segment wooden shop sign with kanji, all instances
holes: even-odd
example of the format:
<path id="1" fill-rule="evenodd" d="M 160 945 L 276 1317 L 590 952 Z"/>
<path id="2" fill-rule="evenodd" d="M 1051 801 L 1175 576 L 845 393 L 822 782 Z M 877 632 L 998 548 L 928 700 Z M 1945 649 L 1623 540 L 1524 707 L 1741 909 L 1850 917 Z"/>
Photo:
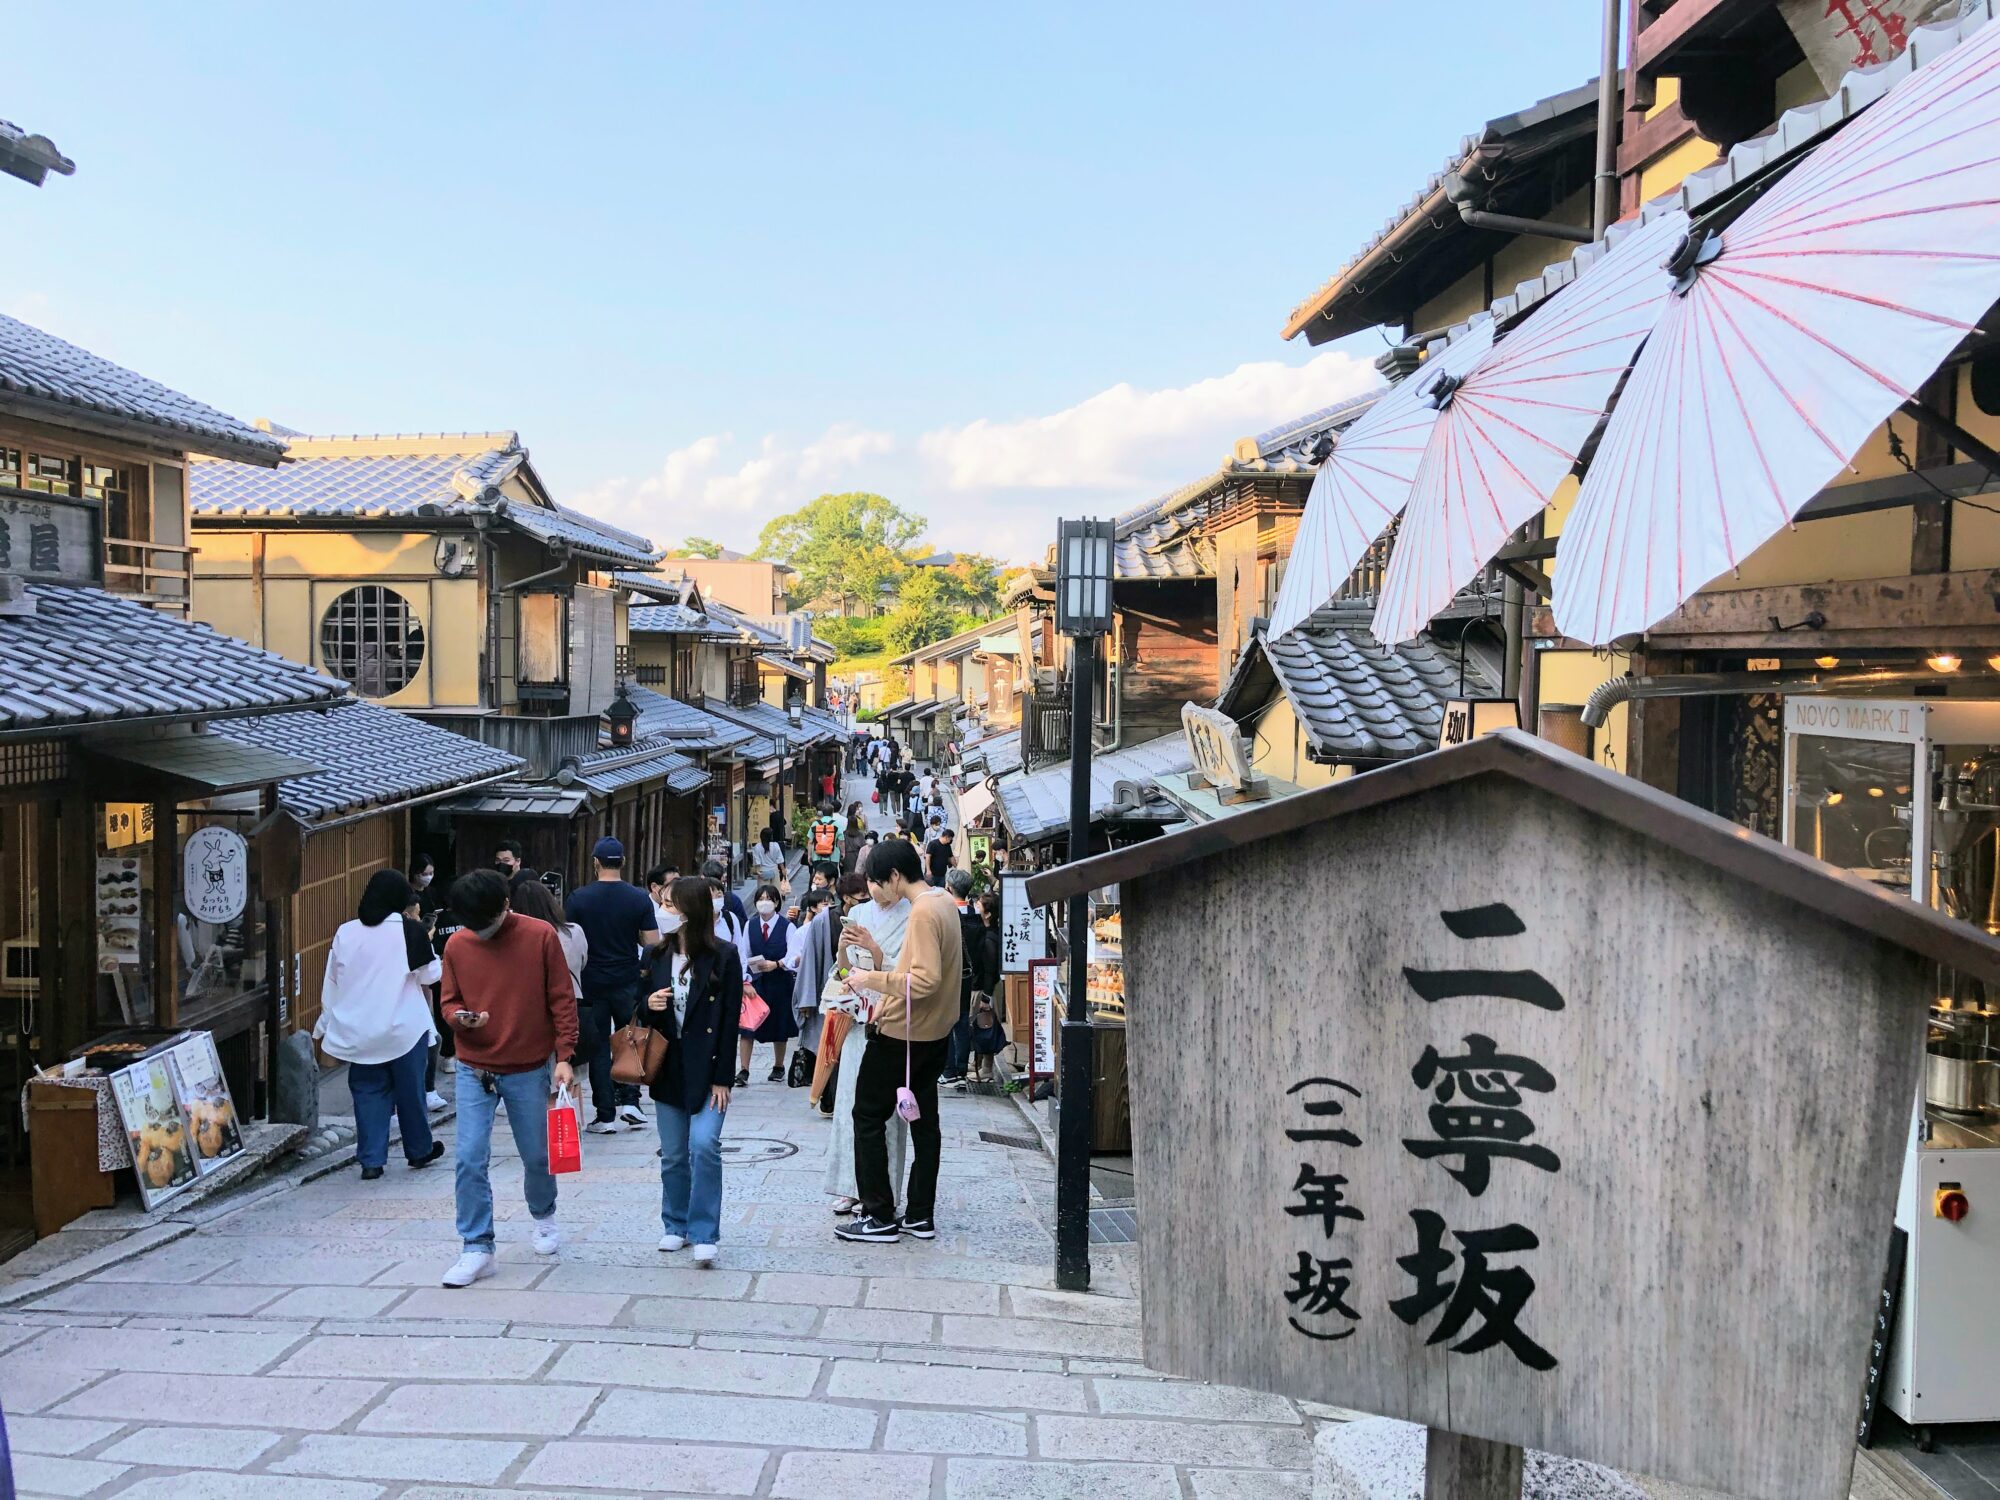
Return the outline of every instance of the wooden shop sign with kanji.
<path id="1" fill-rule="evenodd" d="M 1028 893 L 1037 904 L 1117 883 L 1123 908 L 1147 1364 L 1176 1375 L 1259 1388 L 1762 1500 L 1823 1500 L 1846 1494 L 1853 1428 L 1937 965 L 2000 980 L 2000 943 L 1516 731 L 1505 732 L 1035 877 Z"/>

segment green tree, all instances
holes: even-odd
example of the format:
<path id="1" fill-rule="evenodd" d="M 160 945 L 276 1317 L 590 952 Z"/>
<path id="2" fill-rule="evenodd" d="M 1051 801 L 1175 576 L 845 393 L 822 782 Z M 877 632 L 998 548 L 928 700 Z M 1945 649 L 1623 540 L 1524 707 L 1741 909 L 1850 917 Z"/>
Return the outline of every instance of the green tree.
<path id="1" fill-rule="evenodd" d="M 998 559 L 983 554 L 959 552 L 952 566 L 946 570 L 956 582 L 960 608 L 985 619 L 998 612 L 1002 601 L 1001 565 Z"/>
<path id="2" fill-rule="evenodd" d="M 773 519 L 762 528 L 753 556 L 787 561 L 797 572 L 796 592 L 802 600 L 837 599 L 842 615 L 852 613 L 856 602 L 871 610 L 883 584 L 898 581 L 907 569 L 902 552 L 922 534 L 926 521 L 879 495 L 863 492 L 820 495 L 799 510 Z"/>
<path id="3" fill-rule="evenodd" d="M 721 543 L 705 537 L 688 536 L 674 555 L 682 557 L 710 559 L 721 558 L 724 549 Z"/>
<path id="4" fill-rule="evenodd" d="M 948 570 L 936 568 L 914 569 L 903 581 L 899 605 L 886 617 L 884 639 L 890 650 L 900 655 L 930 645 L 968 627 L 979 618 L 964 607 L 961 586 Z"/>

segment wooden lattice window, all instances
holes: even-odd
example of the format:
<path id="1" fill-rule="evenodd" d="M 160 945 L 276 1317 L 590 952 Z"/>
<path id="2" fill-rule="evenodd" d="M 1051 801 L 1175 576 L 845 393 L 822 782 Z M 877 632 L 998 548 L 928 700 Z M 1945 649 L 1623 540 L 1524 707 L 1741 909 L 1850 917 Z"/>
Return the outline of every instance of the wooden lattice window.
<path id="1" fill-rule="evenodd" d="M 346 681 L 363 697 L 385 697 L 400 690 L 416 678 L 424 656 L 424 631 L 403 596 L 393 589 L 377 585 L 362 585 L 347 590 L 334 599 L 322 619 L 320 637 L 323 667 L 329 674 Z"/>

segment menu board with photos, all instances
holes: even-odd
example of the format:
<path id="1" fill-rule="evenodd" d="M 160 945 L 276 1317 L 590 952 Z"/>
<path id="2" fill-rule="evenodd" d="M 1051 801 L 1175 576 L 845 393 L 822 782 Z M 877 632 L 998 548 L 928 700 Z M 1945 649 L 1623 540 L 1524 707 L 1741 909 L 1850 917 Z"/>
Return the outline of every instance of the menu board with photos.
<path id="1" fill-rule="evenodd" d="M 188 1128 L 198 1171 L 205 1175 L 220 1168 L 245 1149 L 241 1129 L 212 1035 L 204 1031 L 191 1033 L 164 1054 L 170 1064 L 177 1097 Z"/>
<path id="2" fill-rule="evenodd" d="M 198 1176 L 187 1121 L 176 1095 L 172 1072 L 166 1054 L 157 1055 L 111 1073 L 112 1090 L 129 1142 L 142 1201 L 148 1210 L 171 1198 L 192 1184 Z"/>

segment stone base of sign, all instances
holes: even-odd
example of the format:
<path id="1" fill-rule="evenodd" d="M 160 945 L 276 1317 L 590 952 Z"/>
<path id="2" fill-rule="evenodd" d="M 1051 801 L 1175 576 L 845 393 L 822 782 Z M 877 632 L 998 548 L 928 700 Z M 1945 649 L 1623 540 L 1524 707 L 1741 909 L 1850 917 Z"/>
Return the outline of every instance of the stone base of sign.
<path id="1" fill-rule="evenodd" d="M 1371 1417 L 1321 1429 L 1315 1444 L 1311 1500 L 1424 1500 L 1426 1430 L 1418 1425 L 1382 1418 Z M 1608 1468 L 1530 1450 L 1526 1455 L 1522 1500 L 1699 1500 L 1695 1492 L 1679 1489 L 1651 1489 Z"/>

